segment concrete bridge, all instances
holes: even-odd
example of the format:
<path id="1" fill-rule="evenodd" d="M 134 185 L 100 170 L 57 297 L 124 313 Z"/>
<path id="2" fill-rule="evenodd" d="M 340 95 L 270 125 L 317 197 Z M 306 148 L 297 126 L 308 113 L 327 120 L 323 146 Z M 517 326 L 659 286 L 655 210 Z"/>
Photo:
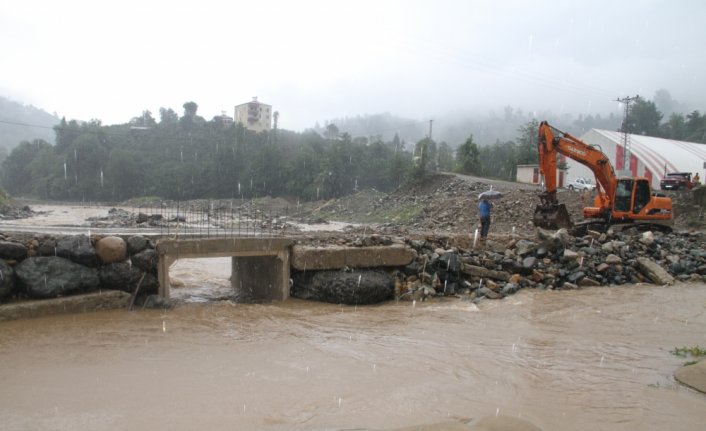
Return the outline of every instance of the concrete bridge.
<path id="1" fill-rule="evenodd" d="M 170 295 L 169 267 L 178 259 L 226 257 L 232 257 L 231 285 L 245 295 L 248 300 L 285 300 L 289 298 L 291 269 L 302 271 L 332 270 L 344 268 L 367 268 L 404 266 L 410 263 L 417 254 L 414 250 L 401 244 L 386 246 L 354 247 L 339 246 L 317 247 L 294 245 L 294 240 L 290 238 L 274 237 L 237 237 L 232 238 L 176 240 L 164 239 L 157 241 L 159 292 L 160 296 L 168 299 Z"/>
<path id="2" fill-rule="evenodd" d="M 159 240 L 156 245 L 159 258 L 158 267 L 159 291 L 160 297 L 170 298 L 170 289 L 169 268 L 177 259 L 198 258 L 232 257 L 232 266 L 231 285 L 245 292 L 252 292 L 249 299 L 286 300 L 289 296 L 290 264 L 290 251 L 293 241 L 285 238 L 243 237 L 236 238 L 174 240 Z"/>

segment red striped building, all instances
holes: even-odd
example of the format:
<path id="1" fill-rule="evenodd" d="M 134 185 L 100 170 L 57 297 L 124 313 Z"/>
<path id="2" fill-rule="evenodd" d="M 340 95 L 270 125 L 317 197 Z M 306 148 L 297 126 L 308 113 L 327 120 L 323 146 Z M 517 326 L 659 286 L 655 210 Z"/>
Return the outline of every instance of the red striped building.
<path id="1" fill-rule="evenodd" d="M 665 174 L 671 172 L 689 172 L 693 174 L 698 173 L 703 182 L 706 159 L 706 144 L 702 144 L 661 138 L 630 134 L 626 151 L 623 144 L 624 135 L 619 132 L 596 129 L 592 129 L 579 138 L 585 143 L 597 146 L 608 156 L 618 176 L 638 176 L 650 178 L 652 189 L 659 190 L 659 183 Z M 571 159 L 566 158 L 568 169 L 566 176 L 567 180 L 580 177 L 594 179 L 592 172 L 585 166 Z"/>

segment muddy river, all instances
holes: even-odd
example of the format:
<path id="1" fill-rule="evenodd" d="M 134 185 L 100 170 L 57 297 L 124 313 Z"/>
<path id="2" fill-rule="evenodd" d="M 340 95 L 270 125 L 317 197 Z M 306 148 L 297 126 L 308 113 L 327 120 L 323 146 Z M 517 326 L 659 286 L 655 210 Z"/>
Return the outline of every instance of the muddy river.
<path id="1" fill-rule="evenodd" d="M 402 302 L 363 307 L 342 306 L 293 300 L 270 304 L 240 304 L 203 298 L 228 295 L 228 260 L 204 259 L 178 262 L 170 273 L 185 284 L 180 293 L 182 302 L 172 310 L 110 311 L 0 322 L 0 430 L 314 430 L 381 429 L 499 414 L 524 418 L 546 430 L 703 430 L 706 423 L 706 396 L 676 383 L 672 373 L 686 361 L 669 353 L 674 347 L 706 345 L 706 284 L 685 284 L 668 287 L 640 285 L 555 292 L 525 290 L 503 300 L 472 303 L 454 299 L 418 303 Z"/>
<path id="2" fill-rule="evenodd" d="M 676 346 L 704 345 L 706 330 L 706 285 L 680 285 L 671 287 L 637 286 L 558 292 L 523 291 L 504 300 L 475 305 L 457 300 L 420 303 L 396 303 L 356 308 L 291 300 L 267 305 L 236 305 L 228 301 L 183 304 L 171 311 L 109 311 L 0 323 L 0 421 L 2 429 L 103 430 L 146 429 L 206 430 L 310 430 L 393 427 L 498 414 L 522 417 L 548 430 L 703 430 L 706 423 L 706 396 L 676 384 L 671 374 L 685 361 L 668 352 Z"/>

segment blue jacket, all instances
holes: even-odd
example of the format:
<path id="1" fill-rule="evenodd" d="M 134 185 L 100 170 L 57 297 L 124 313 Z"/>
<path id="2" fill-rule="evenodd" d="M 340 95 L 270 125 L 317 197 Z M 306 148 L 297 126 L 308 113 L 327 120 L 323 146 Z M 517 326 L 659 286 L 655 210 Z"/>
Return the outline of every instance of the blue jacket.
<path id="1" fill-rule="evenodd" d="M 491 209 L 493 205 L 487 200 L 483 199 L 479 204 L 479 213 L 480 217 L 490 217 L 490 215 Z"/>

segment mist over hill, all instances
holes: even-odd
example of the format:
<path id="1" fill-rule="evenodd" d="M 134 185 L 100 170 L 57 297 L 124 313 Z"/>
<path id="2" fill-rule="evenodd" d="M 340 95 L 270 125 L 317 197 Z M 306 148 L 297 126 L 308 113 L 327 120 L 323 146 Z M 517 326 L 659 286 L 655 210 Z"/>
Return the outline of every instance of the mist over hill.
<path id="1" fill-rule="evenodd" d="M 0 148 L 4 149 L 8 152 L 15 147 L 22 141 L 32 141 L 36 139 L 40 139 L 53 144 L 56 136 L 53 127 L 59 123 L 60 119 L 56 114 L 51 114 L 39 108 L 30 105 L 26 105 L 6 98 L 0 95 Z"/>

